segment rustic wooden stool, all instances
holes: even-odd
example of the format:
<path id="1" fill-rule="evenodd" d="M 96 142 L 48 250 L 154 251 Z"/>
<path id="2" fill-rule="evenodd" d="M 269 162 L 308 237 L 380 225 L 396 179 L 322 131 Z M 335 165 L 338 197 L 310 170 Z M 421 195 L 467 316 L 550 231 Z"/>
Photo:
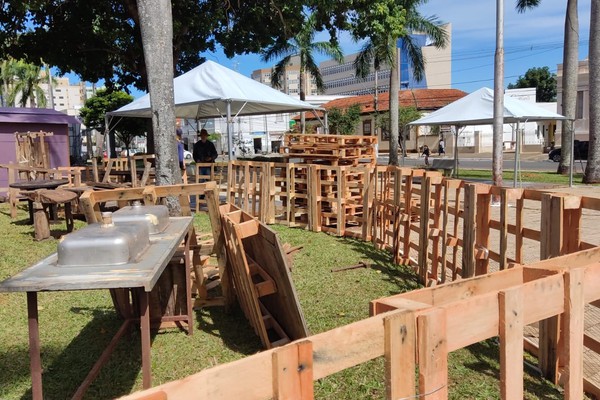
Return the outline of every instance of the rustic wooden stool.
<path id="1" fill-rule="evenodd" d="M 29 200 L 31 208 L 33 212 L 34 231 L 36 240 L 43 240 L 50 237 L 49 218 L 45 207 L 64 204 L 65 210 L 65 218 L 68 233 L 72 231 L 74 223 L 71 208 L 71 202 L 77 198 L 77 194 L 69 191 L 57 189 L 57 190 L 40 189 L 33 191 L 25 191 L 20 193 Z"/>

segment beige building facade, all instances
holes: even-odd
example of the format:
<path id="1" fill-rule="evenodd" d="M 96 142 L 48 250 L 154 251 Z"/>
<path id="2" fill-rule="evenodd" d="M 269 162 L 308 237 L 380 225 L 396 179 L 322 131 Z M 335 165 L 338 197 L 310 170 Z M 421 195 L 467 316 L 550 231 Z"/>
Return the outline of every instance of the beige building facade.
<path id="1" fill-rule="evenodd" d="M 300 58 L 296 56 L 291 58 L 290 62 L 287 67 L 283 78 L 282 87 L 276 88 L 284 93 L 293 96 L 299 96 L 300 92 Z M 272 68 L 265 68 L 261 69 L 255 70 L 251 73 L 251 78 L 264 84 L 273 87 L 271 79 Z M 316 82 L 306 74 L 309 78 L 309 82 L 306 86 L 306 95 L 318 95 L 317 91 Z"/>
<path id="2" fill-rule="evenodd" d="M 578 80 L 577 87 L 575 121 L 574 127 L 576 140 L 589 140 L 589 111 L 590 107 L 589 84 L 589 66 L 588 59 L 579 61 L 578 69 Z M 558 113 L 563 115 L 562 104 L 562 87 L 563 65 L 558 63 L 557 74 L 557 91 Z M 559 123 L 555 141 L 557 145 L 560 144 L 561 128 Z"/>

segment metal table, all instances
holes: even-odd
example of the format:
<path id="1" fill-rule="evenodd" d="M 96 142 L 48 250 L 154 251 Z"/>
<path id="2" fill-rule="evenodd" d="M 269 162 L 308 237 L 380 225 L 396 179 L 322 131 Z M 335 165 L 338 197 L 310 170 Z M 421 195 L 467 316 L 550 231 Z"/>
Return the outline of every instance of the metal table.
<path id="1" fill-rule="evenodd" d="M 151 374 L 149 294 L 181 243 L 185 240 L 184 253 L 186 276 L 190 275 L 189 249 L 191 236 L 193 232 L 192 217 L 173 217 L 163 233 L 150 236 L 150 245 L 138 263 L 113 266 L 58 266 L 56 253 L 0 283 L 0 292 L 27 292 L 30 367 L 32 378 L 32 394 L 34 400 L 43 400 L 37 293 L 41 291 L 61 291 L 128 288 L 138 297 L 140 321 L 142 356 L 143 388 L 151 388 Z M 118 341 L 125 333 L 132 319 L 126 320 L 72 398 L 81 398 L 112 352 Z M 188 332 L 192 335 L 193 319 L 191 297 L 191 286 L 186 278 L 187 315 L 180 317 L 188 323 Z"/>

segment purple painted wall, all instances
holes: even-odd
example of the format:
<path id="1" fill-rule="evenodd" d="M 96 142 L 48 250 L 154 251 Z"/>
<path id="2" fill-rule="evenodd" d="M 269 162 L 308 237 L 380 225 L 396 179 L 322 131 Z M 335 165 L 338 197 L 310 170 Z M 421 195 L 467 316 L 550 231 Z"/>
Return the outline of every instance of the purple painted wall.
<path id="1" fill-rule="evenodd" d="M 50 166 L 53 168 L 60 166 L 69 166 L 69 146 L 68 129 L 69 125 L 79 124 L 79 121 L 75 118 L 51 109 L 23 108 L 0 108 L 0 164 L 17 163 L 16 157 L 15 132 L 37 132 L 41 131 L 48 132 L 52 132 L 53 136 L 43 138 L 48 144 Z M 0 188 L 8 186 L 7 175 L 5 171 L 0 170 Z"/>

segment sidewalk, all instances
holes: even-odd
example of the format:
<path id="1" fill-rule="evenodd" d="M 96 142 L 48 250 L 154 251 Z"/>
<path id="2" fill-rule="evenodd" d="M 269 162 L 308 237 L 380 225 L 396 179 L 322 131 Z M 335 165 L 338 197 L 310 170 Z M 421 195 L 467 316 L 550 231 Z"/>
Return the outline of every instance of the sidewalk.
<path id="1" fill-rule="evenodd" d="M 520 153 L 520 160 L 525 161 L 543 161 L 548 160 L 548 154 L 544 153 L 534 153 Z M 461 159 L 492 159 L 492 152 L 485 152 L 483 153 L 459 153 L 458 158 Z M 513 151 L 503 151 L 503 160 L 514 160 L 515 152 Z M 417 153 L 408 153 L 406 157 L 408 159 L 414 159 L 423 158 Z M 453 159 L 455 155 L 451 152 L 445 154 L 444 158 L 448 158 Z M 389 153 L 385 152 L 386 153 L 381 152 L 383 153 L 379 153 L 379 157 L 387 157 Z M 440 157 L 437 153 L 433 153 L 429 158 L 438 158 Z"/>

